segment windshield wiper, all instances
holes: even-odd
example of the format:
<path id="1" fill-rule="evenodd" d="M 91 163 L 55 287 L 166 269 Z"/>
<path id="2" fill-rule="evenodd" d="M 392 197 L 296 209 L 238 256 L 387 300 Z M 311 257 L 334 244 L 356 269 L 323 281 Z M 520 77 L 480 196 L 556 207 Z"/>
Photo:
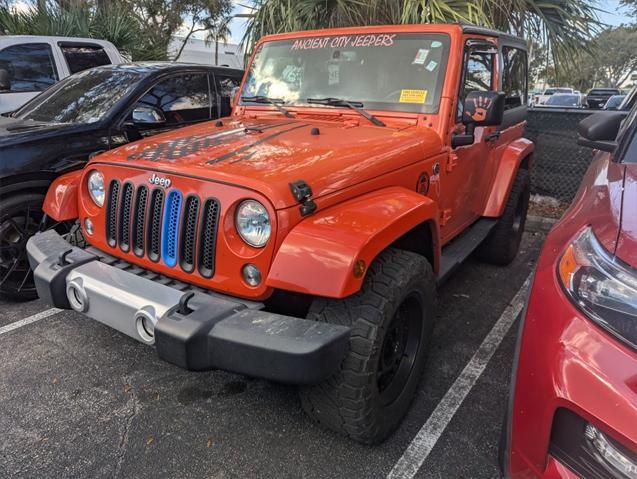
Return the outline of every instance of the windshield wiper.
<path id="1" fill-rule="evenodd" d="M 250 102 L 273 105 L 276 108 L 284 115 L 289 118 L 294 118 L 294 116 L 286 109 L 280 106 L 285 103 L 283 99 L 271 98 L 264 96 L 258 95 L 256 96 L 242 96 L 241 100 L 246 102 Z"/>
<path id="2" fill-rule="evenodd" d="M 363 109 L 363 103 L 356 101 L 349 101 L 342 99 L 329 97 L 327 98 L 308 98 L 306 103 L 313 104 L 318 104 L 338 107 L 341 106 L 349 108 L 355 111 L 375 125 L 385 127 L 385 123 Z"/>

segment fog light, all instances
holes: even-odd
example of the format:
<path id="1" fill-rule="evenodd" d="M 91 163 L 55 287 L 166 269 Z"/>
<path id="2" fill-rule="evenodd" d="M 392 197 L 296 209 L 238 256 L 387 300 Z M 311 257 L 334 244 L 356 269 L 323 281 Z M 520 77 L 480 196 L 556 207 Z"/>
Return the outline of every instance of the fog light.
<path id="1" fill-rule="evenodd" d="M 93 229 L 93 225 L 92 221 L 88 218 L 87 217 L 84 221 L 84 223 L 85 231 L 90 235 L 92 235 L 94 231 Z"/>
<path id="2" fill-rule="evenodd" d="M 613 443 L 605 434 L 589 423 L 585 430 L 585 436 L 588 441 L 590 446 L 603 462 L 609 470 L 618 472 L 628 478 L 637 477 L 637 463 L 629 457 L 617 447 Z"/>
<path id="3" fill-rule="evenodd" d="M 560 407 L 555 413 L 551 437 L 550 454 L 556 459 L 571 469 L 580 477 L 598 477 L 620 479 L 637 479 L 637 453 L 619 442 L 570 410 Z"/>
<path id="4" fill-rule="evenodd" d="M 260 284 L 261 280 L 261 273 L 259 269 L 255 265 L 251 264 L 247 264 L 243 267 L 242 272 L 244 280 L 248 285 L 252 286 L 256 286 Z"/>

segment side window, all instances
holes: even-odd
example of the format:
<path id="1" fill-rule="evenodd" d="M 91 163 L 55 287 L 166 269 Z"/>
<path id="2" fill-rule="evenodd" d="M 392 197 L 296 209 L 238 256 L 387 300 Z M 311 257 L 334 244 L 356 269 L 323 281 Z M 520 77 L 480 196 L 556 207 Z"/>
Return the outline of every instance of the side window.
<path id="1" fill-rule="evenodd" d="M 71 74 L 75 73 L 98 66 L 111 64 L 110 59 L 102 47 L 95 45 L 83 45 L 79 46 L 75 45 L 68 45 L 60 44 L 60 46 Z"/>
<path id="2" fill-rule="evenodd" d="M 138 104 L 151 107 L 161 111 L 166 120 L 166 126 L 172 126 L 202 121 L 210 119 L 210 98 L 208 86 L 208 79 L 206 74 L 186 74 L 167 78 L 155 86 L 139 100 Z"/>
<path id="3" fill-rule="evenodd" d="M 468 93 L 478 91 L 488 91 L 493 90 L 495 51 L 488 50 L 485 48 L 478 49 L 474 48 L 470 48 L 465 55 L 466 60 L 463 78 L 463 82 L 461 86 L 458 105 L 458 118 L 462 117 L 463 102 Z"/>
<path id="4" fill-rule="evenodd" d="M 240 87 L 241 78 L 237 77 L 232 77 L 219 74 L 215 74 L 215 84 L 219 101 L 219 117 L 225 117 L 231 115 L 231 108 L 232 96 L 236 88 Z"/>
<path id="5" fill-rule="evenodd" d="M 48 44 L 24 44 L 18 45 L 10 46 L 0 51 L 0 70 L 7 70 L 10 83 L 10 88 L 7 92 L 37 92 L 45 89 L 56 82 L 58 77 L 51 48 Z"/>
<path id="6" fill-rule="evenodd" d="M 505 109 L 509 109 L 524 105 L 526 105 L 527 97 L 527 56 L 525 51 L 516 48 L 508 47 L 503 47 L 502 51 L 503 65 L 503 80 L 502 82 L 503 90 L 506 96 L 505 103 Z"/>

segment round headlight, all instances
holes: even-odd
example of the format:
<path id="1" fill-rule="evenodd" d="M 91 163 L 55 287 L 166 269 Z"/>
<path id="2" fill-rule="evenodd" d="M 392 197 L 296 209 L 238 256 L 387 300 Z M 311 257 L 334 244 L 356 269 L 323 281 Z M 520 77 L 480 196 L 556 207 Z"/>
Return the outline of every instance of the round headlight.
<path id="1" fill-rule="evenodd" d="M 103 174 L 97 170 L 93 170 L 89 175 L 87 181 L 87 185 L 89 193 L 92 199 L 99 207 L 103 206 L 105 197 L 104 180 Z"/>
<path id="2" fill-rule="evenodd" d="M 270 219 L 266 208 L 259 202 L 252 200 L 246 200 L 241 203 L 237 209 L 236 218 L 236 227 L 239 234 L 246 243 L 254 247 L 260 248 L 266 245 L 271 233 Z"/>

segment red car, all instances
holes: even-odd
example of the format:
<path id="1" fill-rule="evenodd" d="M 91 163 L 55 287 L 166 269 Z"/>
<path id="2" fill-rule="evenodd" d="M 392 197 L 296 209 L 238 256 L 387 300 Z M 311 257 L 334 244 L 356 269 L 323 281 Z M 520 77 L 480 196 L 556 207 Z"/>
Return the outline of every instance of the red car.
<path id="1" fill-rule="evenodd" d="M 637 478 L 637 106 L 629 113 L 599 113 L 586 118 L 579 126 L 580 144 L 595 148 L 594 159 L 570 208 L 548 236 L 538 263 L 518 341 L 509 409 L 503 436 L 502 463 L 507 478 Z"/>

